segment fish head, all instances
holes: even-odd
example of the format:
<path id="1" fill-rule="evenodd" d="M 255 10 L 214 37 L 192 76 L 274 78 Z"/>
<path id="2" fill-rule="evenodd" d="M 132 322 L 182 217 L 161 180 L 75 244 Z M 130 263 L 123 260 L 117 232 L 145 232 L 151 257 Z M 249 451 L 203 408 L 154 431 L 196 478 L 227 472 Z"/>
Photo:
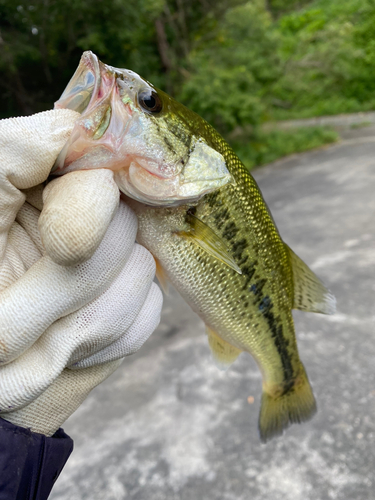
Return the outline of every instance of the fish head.
<path id="1" fill-rule="evenodd" d="M 205 194 L 220 188 L 233 181 L 223 156 L 211 146 L 202 133 L 209 125 L 200 117 L 132 71 L 113 67 L 102 63 L 92 52 L 85 52 L 75 73 L 59 100 L 55 104 L 55 109 L 70 108 L 82 114 L 75 124 L 71 136 L 60 153 L 52 170 L 52 175 L 60 175 L 76 170 L 100 168 L 107 168 L 114 171 L 115 180 L 123 193 L 136 200 L 153 206 L 171 206 L 195 202 Z"/>

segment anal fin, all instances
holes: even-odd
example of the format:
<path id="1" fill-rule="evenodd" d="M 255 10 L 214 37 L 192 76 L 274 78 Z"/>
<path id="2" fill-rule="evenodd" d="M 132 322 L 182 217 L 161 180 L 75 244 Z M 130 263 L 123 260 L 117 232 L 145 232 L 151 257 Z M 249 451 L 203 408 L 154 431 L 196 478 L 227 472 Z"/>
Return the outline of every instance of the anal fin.
<path id="1" fill-rule="evenodd" d="M 334 314 L 336 309 L 336 300 L 334 296 L 324 285 L 321 281 L 309 267 L 285 244 L 286 249 L 289 255 L 293 273 L 294 293 L 294 297 L 293 308 L 309 312 L 313 312 L 325 314 Z"/>
<path id="2" fill-rule="evenodd" d="M 213 359 L 218 368 L 222 370 L 227 370 L 229 367 L 237 358 L 242 351 L 221 338 L 218 334 L 208 327 L 206 327 L 206 331 L 208 338 L 209 347 L 210 347 Z"/>
<path id="3" fill-rule="evenodd" d="M 163 291 L 166 295 L 169 295 L 169 283 L 165 273 L 164 269 L 157 258 L 154 257 L 155 262 L 156 266 L 156 276 Z"/>

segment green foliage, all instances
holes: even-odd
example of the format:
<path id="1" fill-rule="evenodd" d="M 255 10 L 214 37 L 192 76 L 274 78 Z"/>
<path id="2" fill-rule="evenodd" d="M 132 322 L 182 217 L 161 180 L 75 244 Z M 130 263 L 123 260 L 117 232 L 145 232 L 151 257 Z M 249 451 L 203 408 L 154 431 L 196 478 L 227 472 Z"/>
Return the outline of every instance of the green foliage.
<path id="1" fill-rule="evenodd" d="M 199 47 L 190 53 L 188 60 L 191 73 L 183 85 L 178 97 L 225 134 L 239 125 L 256 124 L 265 119 L 267 112 L 267 102 L 264 98 L 270 85 L 280 76 L 280 64 L 277 52 L 278 37 L 272 28 L 272 17 L 264 8 L 263 1 L 253 1 L 228 10 L 215 31 L 215 37 L 207 44 Z"/>
<path id="2" fill-rule="evenodd" d="M 360 92 L 356 81 L 363 78 L 363 71 L 358 72 L 363 60 L 363 48 L 354 42 L 357 23 L 362 20 L 361 6 L 365 4 L 367 0 L 331 0 L 330 2 L 316 1 L 308 8 L 282 17 L 277 24 L 282 36 L 283 43 L 280 49 L 285 66 L 285 72 L 272 90 L 276 98 L 290 104 L 287 109 L 275 109 L 273 115 L 277 119 L 314 116 L 325 114 L 332 114 L 369 109 L 373 108 L 373 103 L 368 101 L 370 96 Z"/>
<path id="3" fill-rule="evenodd" d="M 256 134 L 248 141 L 244 141 L 234 142 L 233 147 L 239 157 L 249 169 L 261 165 L 271 162 L 281 157 L 295 153 L 301 152 L 319 147 L 334 142 L 338 140 L 338 134 L 332 129 L 328 127 L 307 127 L 303 128 L 286 130 L 275 130 L 271 132 L 265 133 L 260 132 Z"/>
<path id="4" fill-rule="evenodd" d="M 375 81 L 373 77 L 375 58 L 375 3 L 371 0 L 315 0 L 300 8 L 300 3 L 276 1 L 266 3 L 260 0 L 254 0 L 229 10 L 216 28 L 217 38 L 214 46 L 200 46 L 189 55 L 193 73 L 182 86 L 181 96 L 196 110 L 207 117 L 225 133 L 229 133 L 236 125 L 257 124 L 269 120 L 309 117 L 330 114 L 375 109 Z M 240 108 L 243 102 L 251 112 L 251 116 Z M 199 95 L 205 96 L 199 101 Z M 244 86 L 243 79 L 248 80 Z"/>
<path id="5" fill-rule="evenodd" d="M 268 0 L 267 3 L 268 8 L 272 14 L 275 18 L 294 10 L 299 10 L 305 5 L 312 2 L 309 0 Z"/>

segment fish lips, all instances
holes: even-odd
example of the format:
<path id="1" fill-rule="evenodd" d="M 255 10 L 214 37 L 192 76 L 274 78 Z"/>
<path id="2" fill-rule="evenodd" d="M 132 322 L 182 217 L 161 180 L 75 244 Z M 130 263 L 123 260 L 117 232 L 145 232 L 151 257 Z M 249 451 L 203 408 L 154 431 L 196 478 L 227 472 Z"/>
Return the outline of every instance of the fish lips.
<path id="1" fill-rule="evenodd" d="M 121 169 L 115 173 L 115 180 L 121 191 L 126 195 L 136 200 L 145 204 L 158 207 L 169 206 L 176 206 L 184 204 L 189 204 L 197 202 L 201 197 L 208 193 L 218 189 L 234 181 L 229 172 L 220 174 L 212 169 L 208 172 L 206 178 L 200 177 L 193 179 L 185 178 L 184 172 L 176 176 L 169 178 L 163 178 L 142 167 L 136 162 L 132 162 L 128 169 Z"/>
<path id="2" fill-rule="evenodd" d="M 100 168 L 104 160 L 114 155 L 113 147 L 110 140 L 113 136 L 109 136 L 107 141 L 101 141 L 101 145 L 94 142 L 101 138 L 113 120 L 113 105 L 117 108 L 116 112 L 120 112 L 120 120 L 125 121 L 129 118 L 125 106 L 120 106 L 116 99 L 116 76 L 114 72 L 109 70 L 91 51 L 86 51 L 82 56 L 78 67 L 59 100 L 55 102 L 55 109 L 71 109 L 81 113 L 81 118 L 77 120 L 70 137 L 59 154 L 51 171 L 52 175 L 62 175 L 74 170 L 94 168 Z"/>
<path id="3" fill-rule="evenodd" d="M 81 113 L 85 111 L 89 105 L 91 101 L 96 100 L 101 83 L 100 62 L 95 54 L 90 51 L 85 51 L 82 56 L 78 67 L 58 101 L 55 102 L 55 109 L 71 109 Z"/>

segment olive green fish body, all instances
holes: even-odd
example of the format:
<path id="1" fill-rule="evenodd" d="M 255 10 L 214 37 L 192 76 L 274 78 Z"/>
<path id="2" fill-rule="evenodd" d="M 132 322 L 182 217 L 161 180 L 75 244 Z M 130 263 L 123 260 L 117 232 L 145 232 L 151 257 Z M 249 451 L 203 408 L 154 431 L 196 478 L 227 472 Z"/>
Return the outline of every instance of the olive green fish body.
<path id="1" fill-rule="evenodd" d="M 205 323 L 207 327 L 225 341 L 239 350 L 248 352 L 254 357 L 262 373 L 264 391 L 272 397 L 279 398 L 291 391 L 302 381 L 307 386 L 308 398 L 308 408 L 302 407 L 297 421 L 306 419 L 315 412 L 315 402 L 298 355 L 292 314 L 293 300 L 293 278 L 288 254 L 254 180 L 228 146 L 224 143 L 226 162 L 236 182 L 203 197 L 196 206 L 160 209 L 134 204 L 139 221 L 138 239 L 157 259 L 168 279 Z M 209 254 L 190 240 L 184 238 L 179 235 L 190 230 L 192 214 L 208 226 L 225 242 L 229 252 L 241 270 L 240 274 Z M 269 429 L 260 422 L 261 437 L 265 440 L 282 429 Z M 285 419 L 289 423 L 289 414 Z"/>
<path id="2" fill-rule="evenodd" d="M 331 314 L 335 307 L 334 298 L 314 274 L 282 240 L 255 181 L 223 138 L 203 119 L 131 71 L 105 66 L 91 53 L 84 53 L 78 70 L 55 106 L 76 109 L 83 113 L 55 164 L 54 173 L 58 175 L 77 169 L 90 168 L 110 168 L 119 187 L 138 215 L 139 227 L 137 239 L 155 256 L 160 282 L 170 281 L 206 324 L 209 345 L 216 361 L 221 367 L 227 367 L 245 350 L 255 358 L 263 377 L 263 391 L 259 423 L 260 436 L 264 441 L 280 433 L 291 423 L 307 420 L 316 410 L 315 400 L 297 350 L 292 313 L 294 309 Z"/>
<path id="3" fill-rule="evenodd" d="M 176 287 L 198 315 L 204 320 L 205 324 L 225 340 L 242 351 L 250 352 L 258 362 L 267 383 L 288 385 L 299 374 L 300 366 L 295 339 L 292 314 L 293 296 L 292 274 L 286 251 L 255 183 L 248 173 L 241 168 L 242 177 L 236 185 L 230 185 L 204 197 L 196 207 L 183 206 L 176 208 L 160 209 L 134 206 L 139 218 L 138 240 L 157 258 L 170 282 Z M 226 244 L 229 252 L 241 270 L 240 274 L 212 256 L 191 241 L 184 238 L 179 234 L 190 229 L 190 225 L 186 220 L 192 212 L 213 230 Z"/>

